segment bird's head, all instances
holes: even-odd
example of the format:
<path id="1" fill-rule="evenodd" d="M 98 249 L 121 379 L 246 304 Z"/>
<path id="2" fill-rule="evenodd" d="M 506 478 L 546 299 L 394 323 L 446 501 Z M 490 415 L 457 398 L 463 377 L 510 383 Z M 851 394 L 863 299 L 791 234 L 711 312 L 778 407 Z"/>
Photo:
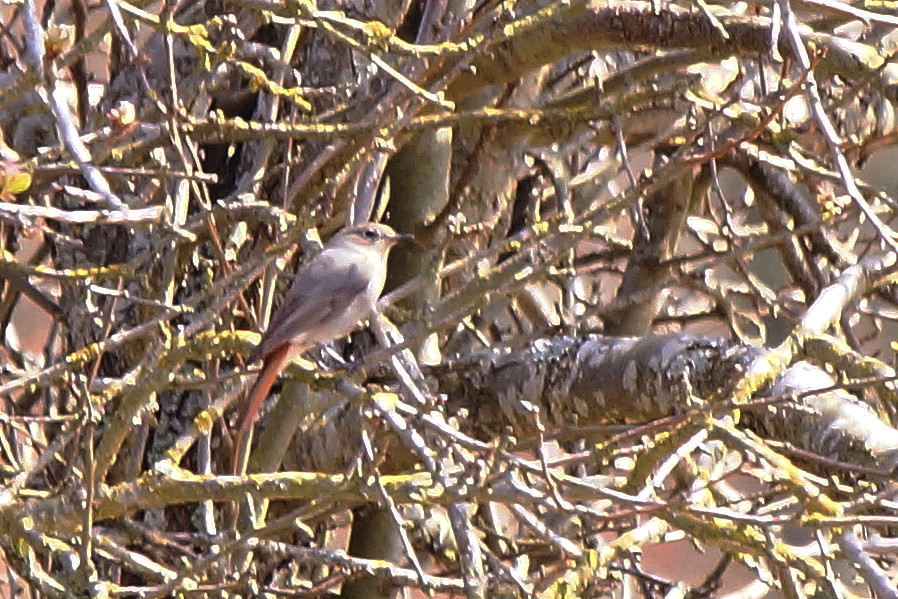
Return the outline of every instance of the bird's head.
<path id="1" fill-rule="evenodd" d="M 414 239 L 409 235 L 398 233 L 388 225 L 370 222 L 344 229 L 338 233 L 334 237 L 328 244 L 336 246 L 378 250 L 382 253 L 401 241 Z"/>

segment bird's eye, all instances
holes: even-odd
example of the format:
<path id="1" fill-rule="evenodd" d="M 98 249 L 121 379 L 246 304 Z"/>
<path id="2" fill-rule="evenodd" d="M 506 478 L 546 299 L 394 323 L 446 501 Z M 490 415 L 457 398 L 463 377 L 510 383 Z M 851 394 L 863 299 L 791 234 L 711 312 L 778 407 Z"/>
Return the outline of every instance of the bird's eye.
<path id="1" fill-rule="evenodd" d="M 366 239 L 371 240 L 377 240 L 380 236 L 379 232 L 375 229 L 364 229 L 363 235 Z"/>

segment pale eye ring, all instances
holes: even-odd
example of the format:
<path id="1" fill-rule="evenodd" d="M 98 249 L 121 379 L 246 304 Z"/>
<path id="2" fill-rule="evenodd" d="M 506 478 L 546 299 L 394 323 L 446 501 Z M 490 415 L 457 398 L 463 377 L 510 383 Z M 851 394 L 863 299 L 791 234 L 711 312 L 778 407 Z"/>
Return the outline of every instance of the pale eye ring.
<path id="1" fill-rule="evenodd" d="M 380 236 L 379 232 L 375 229 L 364 229 L 363 235 L 366 239 L 371 240 L 377 240 Z"/>

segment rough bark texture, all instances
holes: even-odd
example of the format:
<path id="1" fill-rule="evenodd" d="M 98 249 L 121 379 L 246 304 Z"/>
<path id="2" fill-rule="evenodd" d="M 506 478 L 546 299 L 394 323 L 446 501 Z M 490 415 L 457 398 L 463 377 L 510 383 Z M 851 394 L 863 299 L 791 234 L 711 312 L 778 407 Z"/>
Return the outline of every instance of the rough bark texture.
<path id="1" fill-rule="evenodd" d="M 0 6 L 0 399 L 0 549 L 10 572 L 0 596 L 309 596 L 390 597 L 417 593 L 474 597 L 705 597 L 733 590 L 748 598 L 777 591 L 788 597 L 862 595 L 854 574 L 878 597 L 898 597 L 893 554 L 898 446 L 898 397 L 890 343 L 898 337 L 894 181 L 898 31 L 896 2 L 494 1 L 428 0 L 345 2 L 49 2 L 27 0 Z M 308 351 L 279 377 L 256 429 L 246 476 L 229 476 L 234 419 L 256 365 L 245 363 L 294 273 L 336 229 L 371 217 L 415 235 L 420 245 L 396 248 L 380 316 L 347 338 Z M 663 569 L 666 550 L 677 566 Z"/>

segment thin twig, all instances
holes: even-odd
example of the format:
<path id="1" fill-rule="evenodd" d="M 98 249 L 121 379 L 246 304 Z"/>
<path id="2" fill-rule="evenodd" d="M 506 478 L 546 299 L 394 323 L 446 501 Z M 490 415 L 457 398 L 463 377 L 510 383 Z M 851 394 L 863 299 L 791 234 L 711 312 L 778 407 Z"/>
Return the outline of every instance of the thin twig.
<path id="1" fill-rule="evenodd" d="M 781 9 L 783 25 L 791 48 L 805 74 L 805 91 L 815 119 L 829 148 L 832 159 L 848 194 L 868 219 L 879 234 L 881 241 L 893 251 L 898 253 L 898 245 L 895 232 L 884 223 L 867 203 L 857 186 L 849 165 L 841 150 L 842 142 L 823 106 L 818 87 L 807 50 L 798 30 L 798 25 L 789 0 L 776 0 Z"/>

